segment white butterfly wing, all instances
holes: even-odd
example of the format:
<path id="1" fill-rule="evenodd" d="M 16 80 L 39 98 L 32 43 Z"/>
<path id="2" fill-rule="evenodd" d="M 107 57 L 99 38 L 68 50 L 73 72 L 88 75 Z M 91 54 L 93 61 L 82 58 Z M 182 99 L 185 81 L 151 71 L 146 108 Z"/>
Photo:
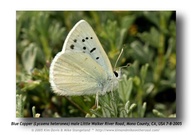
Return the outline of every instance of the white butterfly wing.
<path id="1" fill-rule="evenodd" d="M 51 64 L 50 71 L 50 80 L 51 86 L 54 92 L 63 95 L 84 95 L 95 94 L 98 92 L 101 94 L 111 90 L 113 86 L 116 82 L 116 77 L 114 80 L 114 75 L 112 69 L 111 64 L 97 37 L 90 25 L 86 21 L 82 20 L 75 25 L 68 35 L 65 41 L 62 51 L 56 55 L 54 59 Z"/>
<path id="2" fill-rule="evenodd" d="M 104 71 L 102 67 L 86 54 L 78 52 L 76 53 L 64 53 L 60 52 L 56 57 L 54 64 L 51 75 L 52 75 L 52 87 L 54 91 L 54 92 L 58 93 L 62 95 L 85 95 L 94 94 L 98 91 L 104 90 L 103 89 L 104 85 L 106 84 L 107 76 L 106 72 Z"/>
<path id="3" fill-rule="evenodd" d="M 84 20 L 80 20 L 73 28 L 68 35 L 63 46 L 62 52 L 83 52 L 88 54 L 110 74 L 113 74 L 113 72 L 111 64 L 101 44 L 91 26 Z"/>

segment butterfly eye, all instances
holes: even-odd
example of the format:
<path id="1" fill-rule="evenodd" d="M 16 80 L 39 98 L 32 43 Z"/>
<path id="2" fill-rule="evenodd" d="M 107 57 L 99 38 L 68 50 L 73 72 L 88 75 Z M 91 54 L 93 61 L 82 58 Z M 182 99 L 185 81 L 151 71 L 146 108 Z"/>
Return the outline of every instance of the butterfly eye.
<path id="1" fill-rule="evenodd" d="M 113 71 L 116 77 L 118 77 L 118 73 L 115 71 Z"/>

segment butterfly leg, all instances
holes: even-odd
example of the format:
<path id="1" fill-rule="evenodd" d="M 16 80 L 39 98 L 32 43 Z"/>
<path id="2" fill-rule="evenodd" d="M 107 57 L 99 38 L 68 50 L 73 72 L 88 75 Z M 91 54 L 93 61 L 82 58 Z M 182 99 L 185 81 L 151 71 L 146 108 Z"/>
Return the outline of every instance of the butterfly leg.
<path id="1" fill-rule="evenodd" d="M 97 91 L 95 100 L 96 108 L 98 108 L 98 104 L 99 100 L 98 97 L 99 99 L 98 94 L 98 93 Z"/>
<path id="2" fill-rule="evenodd" d="M 111 90 L 112 100 L 114 96 L 113 95 L 113 91 L 114 87 L 113 86 L 114 84 L 112 82 L 112 89 Z"/>
<path id="3" fill-rule="evenodd" d="M 113 94 L 113 90 L 111 90 L 112 99 L 114 97 Z"/>
<path id="4" fill-rule="evenodd" d="M 115 102 L 115 98 L 116 94 L 114 90 L 115 88 L 113 83 L 112 82 L 112 87 L 110 91 L 111 91 L 111 95 L 110 96 L 112 101 Z M 114 96 L 114 94 L 115 94 L 115 95 Z"/>

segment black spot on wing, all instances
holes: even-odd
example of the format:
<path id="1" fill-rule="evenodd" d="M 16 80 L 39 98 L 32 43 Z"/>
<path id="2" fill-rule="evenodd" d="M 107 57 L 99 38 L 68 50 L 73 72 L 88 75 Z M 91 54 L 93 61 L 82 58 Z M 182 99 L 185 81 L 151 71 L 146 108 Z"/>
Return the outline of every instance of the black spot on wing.
<path id="1" fill-rule="evenodd" d="M 80 41 L 83 43 L 81 44 L 85 46 L 81 47 L 83 50 L 89 50 L 85 44 L 82 44 L 86 42 L 87 42 L 92 39 L 94 38 L 89 36 L 84 36 L 86 37 L 79 39 L 79 37 L 78 39 L 79 35 L 77 35 L 77 38 L 73 39 L 73 41 L 74 43 L 70 45 L 70 49 L 73 49 L 71 50 L 75 49 L 75 47 L 76 43 Z M 92 48 L 90 51 L 90 53 L 93 53 L 96 49 L 97 48 Z M 76 47 L 78 48 L 81 46 L 77 45 Z M 100 57 L 95 58 L 98 60 L 99 58 Z M 85 51 L 82 52 L 85 53 Z"/>
<path id="2" fill-rule="evenodd" d="M 95 48 L 94 48 L 90 50 L 90 54 L 91 53 L 97 49 Z"/>
<path id="3" fill-rule="evenodd" d="M 76 43 L 77 41 L 77 39 L 72 40 Z"/>
<path id="4" fill-rule="evenodd" d="M 74 45 L 73 44 L 69 47 L 72 49 L 74 49 Z"/>

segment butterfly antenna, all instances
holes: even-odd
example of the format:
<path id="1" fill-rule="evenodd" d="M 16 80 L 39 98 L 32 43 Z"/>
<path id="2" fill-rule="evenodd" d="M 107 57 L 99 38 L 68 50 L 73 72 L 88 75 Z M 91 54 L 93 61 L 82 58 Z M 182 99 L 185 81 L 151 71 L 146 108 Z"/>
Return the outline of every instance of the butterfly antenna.
<path id="1" fill-rule="evenodd" d="M 115 63 L 114 69 L 116 69 L 117 63 L 119 60 L 124 50 L 124 48 L 122 48 L 120 53 Z"/>
<path id="2" fill-rule="evenodd" d="M 127 65 L 119 67 L 122 69 L 122 68 L 126 68 L 132 65 L 130 64 L 132 63 L 127 63 Z"/>

